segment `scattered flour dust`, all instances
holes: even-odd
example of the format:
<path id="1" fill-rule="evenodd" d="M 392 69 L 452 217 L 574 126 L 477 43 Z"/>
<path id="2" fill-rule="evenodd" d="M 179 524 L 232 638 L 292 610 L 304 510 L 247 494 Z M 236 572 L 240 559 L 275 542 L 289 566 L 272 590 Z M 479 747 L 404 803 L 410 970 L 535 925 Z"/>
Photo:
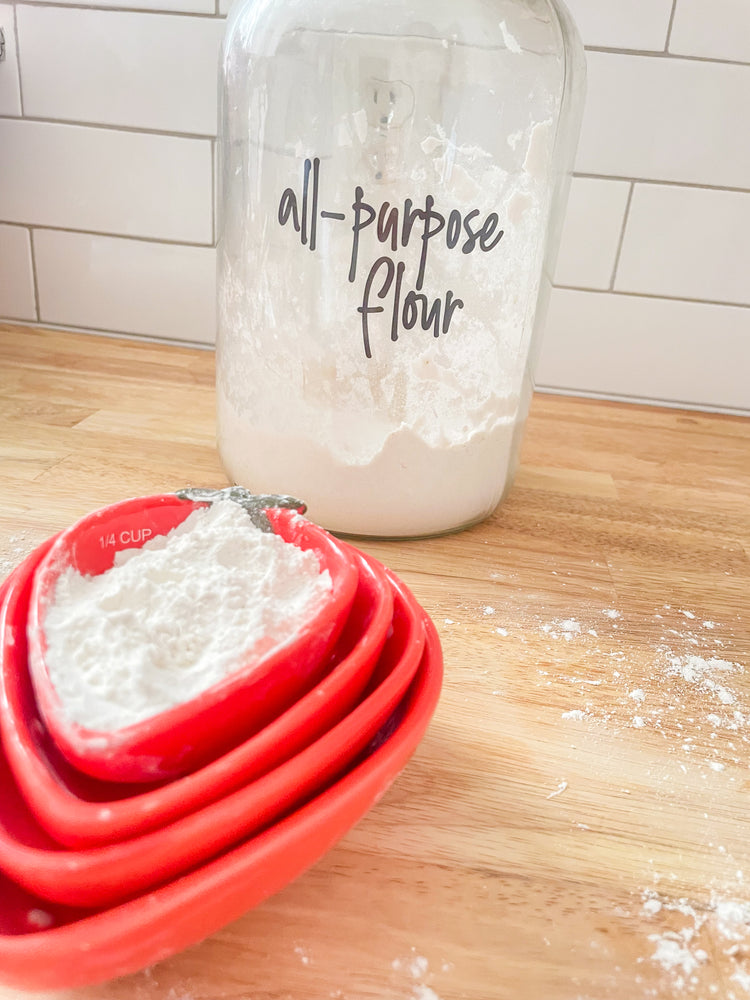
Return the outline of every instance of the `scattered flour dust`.
<path id="1" fill-rule="evenodd" d="M 54 923 L 54 917 L 45 910 L 38 908 L 33 908 L 27 912 L 27 923 L 35 930 L 44 930 L 50 928 Z"/>
<path id="2" fill-rule="evenodd" d="M 295 955 L 299 958 L 301 963 L 306 966 L 310 965 L 311 959 L 309 954 L 306 948 L 302 945 L 296 945 L 294 948 Z"/>
<path id="3" fill-rule="evenodd" d="M 672 989 L 682 996 L 702 998 L 705 994 L 705 986 L 700 977 L 701 968 L 711 962 L 710 953 L 712 946 L 734 961 L 734 968 L 728 980 L 734 985 L 726 992 L 721 992 L 715 983 L 708 987 L 708 996 L 718 996 L 722 1000 L 742 1000 L 750 995 L 750 968 L 744 967 L 750 941 L 750 902 L 714 891 L 707 905 L 700 906 L 686 899 L 670 900 L 660 898 L 655 889 L 643 891 L 642 915 L 656 925 L 667 915 L 671 929 L 652 932 L 648 936 L 651 948 L 647 956 L 638 961 L 656 963 L 668 977 Z M 683 926 L 674 927 L 675 913 Z"/>
<path id="4" fill-rule="evenodd" d="M 0 541 L 0 584 L 21 563 L 32 550 L 34 543 L 30 532 L 24 531 L 18 531 L 6 539 Z"/>
<path id="5" fill-rule="evenodd" d="M 547 686 L 561 681 L 578 688 L 581 701 L 564 707 L 560 714 L 563 721 L 613 724 L 636 730 L 678 736 L 667 749 L 671 753 L 689 754 L 689 763 L 707 772 L 722 773 L 729 763 L 740 763 L 743 758 L 737 752 L 739 742 L 750 744 L 750 704 L 743 697 L 744 665 L 727 655 L 733 643 L 721 625 L 684 608 L 676 609 L 666 605 L 652 616 L 661 631 L 652 651 L 634 663 L 623 639 L 629 625 L 615 608 L 604 608 L 584 622 L 574 618 L 555 619 L 538 624 L 541 631 L 551 639 L 575 644 L 576 676 L 554 676 L 548 671 L 538 671 Z M 606 695 L 600 702 L 589 688 L 603 686 Z M 735 734 L 734 739 L 719 740 L 720 732 Z M 586 677 L 587 662 L 592 664 L 592 677 Z M 698 752 L 699 743 L 705 751 L 703 759 Z"/>
<path id="6" fill-rule="evenodd" d="M 568 782 L 563 778 L 558 784 L 555 790 L 546 795 L 546 799 L 551 799 L 556 797 L 562 794 L 567 790 L 568 786 Z"/>
<path id="7" fill-rule="evenodd" d="M 547 623 L 542 626 L 542 630 L 555 639 L 562 638 L 569 641 L 582 633 L 582 627 L 580 623 L 574 619 L 566 619 L 564 620 Z"/>
<path id="8" fill-rule="evenodd" d="M 156 536 L 141 548 L 119 551 L 111 571 L 87 578 L 70 568 L 61 575 L 44 619 L 49 673 L 68 717 L 90 728 L 110 731 L 132 724 L 191 698 L 231 673 L 242 662 L 290 638 L 331 593 L 331 577 L 326 569 L 322 573 L 316 556 L 256 527 L 243 508 L 228 500 L 197 510 L 166 536 Z"/>
<path id="9" fill-rule="evenodd" d="M 561 718 L 565 720 L 569 720 L 582 721 L 585 717 L 586 713 L 580 709 L 575 709 L 565 712 L 563 712 Z"/>
<path id="10" fill-rule="evenodd" d="M 398 973 L 405 973 L 409 978 L 409 984 L 411 992 L 411 1000 L 440 1000 L 439 996 L 427 982 L 431 977 L 429 962 L 427 958 L 417 953 L 416 949 L 412 948 L 409 958 L 396 958 L 391 964 L 394 971 Z M 442 971 L 450 971 L 452 966 L 443 964 Z"/>
<path id="11" fill-rule="evenodd" d="M 730 654 L 733 643 L 729 628 L 686 608 L 665 605 L 653 614 L 660 635 L 651 651 L 634 659 L 622 637 L 630 624 L 617 609 L 605 608 L 586 619 L 561 618 L 539 623 L 539 628 L 550 640 L 574 644 L 575 676 L 539 669 L 540 685 L 567 685 L 578 692 L 579 700 L 560 712 L 564 724 L 607 725 L 660 734 L 668 753 L 679 755 L 681 772 L 696 767 L 702 778 L 741 783 L 745 766 L 750 735 L 750 702 L 744 663 Z M 703 901 L 676 899 L 660 891 L 661 876 L 654 874 L 654 887 L 642 890 L 640 901 L 645 933 L 639 964 L 658 967 L 666 982 L 652 989 L 644 983 L 642 997 L 688 997 L 692 1000 L 750 1000 L 750 893 L 744 882 L 742 866 L 723 846 L 709 843 L 726 872 L 726 865 L 735 873 L 708 883 Z M 729 961 L 724 985 L 714 978 L 712 965 L 718 955 Z M 585 675 L 588 662 L 595 684 Z M 588 830 L 584 823 L 575 823 L 576 828 Z M 600 702 L 597 687 L 605 694 Z"/>

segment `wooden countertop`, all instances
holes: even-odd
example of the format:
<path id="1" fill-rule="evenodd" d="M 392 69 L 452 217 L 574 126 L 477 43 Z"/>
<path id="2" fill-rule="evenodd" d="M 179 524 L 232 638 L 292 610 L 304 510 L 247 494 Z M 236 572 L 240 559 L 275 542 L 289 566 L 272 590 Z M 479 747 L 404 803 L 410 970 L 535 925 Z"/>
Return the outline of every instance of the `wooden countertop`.
<path id="1" fill-rule="evenodd" d="M 438 711 L 415 757 L 379 804 L 317 865 L 273 898 L 201 944 L 144 972 L 94 988 L 54 995 L 79 1000 L 592 1000 L 687 997 L 738 1000 L 750 996 L 750 861 L 748 767 L 750 756 L 750 421 L 745 419 L 539 395 L 532 406 L 517 483 L 504 505 L 486 523 L 463 533 L 427 541 L 360 544 L 404 577 L 437 624 L 445 653 L 446 679 Z M 0 574 L 4 576 L 37 543 L 91 509 L 118 499 L 194 484 L 225 485 L 214 447 L 213 357 L 210 352 L 0 326 Z M 23 995 L 0 986 L 0 1000 Z"/>

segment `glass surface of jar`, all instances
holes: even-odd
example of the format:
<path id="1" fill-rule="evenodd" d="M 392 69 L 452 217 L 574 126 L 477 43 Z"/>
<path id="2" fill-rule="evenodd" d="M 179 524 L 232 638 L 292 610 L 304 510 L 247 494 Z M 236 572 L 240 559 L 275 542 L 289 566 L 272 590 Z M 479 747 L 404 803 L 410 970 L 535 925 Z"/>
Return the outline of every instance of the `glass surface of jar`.
<path id="1" fill-rule="evenodd" d="M 532 387 L 532 369 L 545 308 L 580 119 L 585 74 L 582 49 L 574 25 L 556 0 L 240 0 L 230 15 L 222 55 L 220 84 L 217 379 L 218 447 L 228 477 L 255 492 L 290 493 L 307 502 L 309 517 L 335 532 L 374 537 L 417 537 L 455 530 L 483 520 L 505 496 L 513 480 Z"/>

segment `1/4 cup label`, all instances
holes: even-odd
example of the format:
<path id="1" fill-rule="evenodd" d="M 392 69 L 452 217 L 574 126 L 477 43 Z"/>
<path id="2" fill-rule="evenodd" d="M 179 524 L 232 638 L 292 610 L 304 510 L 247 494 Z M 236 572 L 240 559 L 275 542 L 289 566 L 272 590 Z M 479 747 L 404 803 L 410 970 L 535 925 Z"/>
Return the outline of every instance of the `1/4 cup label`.
<path id="1" fill-rule="evenodd" d="M 117 547 L 141 545 L 153 536 L 153 532 L 151 528 L 145 527 L 125 529 L 120 531 L 107 533 L 99 536 L 99 544 L 102 549 Z"/>

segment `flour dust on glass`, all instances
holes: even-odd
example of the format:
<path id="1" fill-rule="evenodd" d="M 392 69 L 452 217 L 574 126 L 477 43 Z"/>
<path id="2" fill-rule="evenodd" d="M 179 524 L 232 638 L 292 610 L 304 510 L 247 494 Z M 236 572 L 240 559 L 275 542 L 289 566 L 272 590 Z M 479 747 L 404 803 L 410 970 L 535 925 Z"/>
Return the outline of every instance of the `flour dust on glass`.
<path id="1" fill-rule="evenodd" d="M 558 0 L 238 0 L 228 22 L 221 63 L 217 370 L 218 444 L 230 479 L 256 492 L 289 493 L 305 500 L 310 518 L 338 533 L 378 537 L 417 537 L 452 531 L 478 522 L 490 514 L 511 487 L 531 392 L 533 365 L 578 131 L 584 81 L 582 50 L 573 23 Z"/>

